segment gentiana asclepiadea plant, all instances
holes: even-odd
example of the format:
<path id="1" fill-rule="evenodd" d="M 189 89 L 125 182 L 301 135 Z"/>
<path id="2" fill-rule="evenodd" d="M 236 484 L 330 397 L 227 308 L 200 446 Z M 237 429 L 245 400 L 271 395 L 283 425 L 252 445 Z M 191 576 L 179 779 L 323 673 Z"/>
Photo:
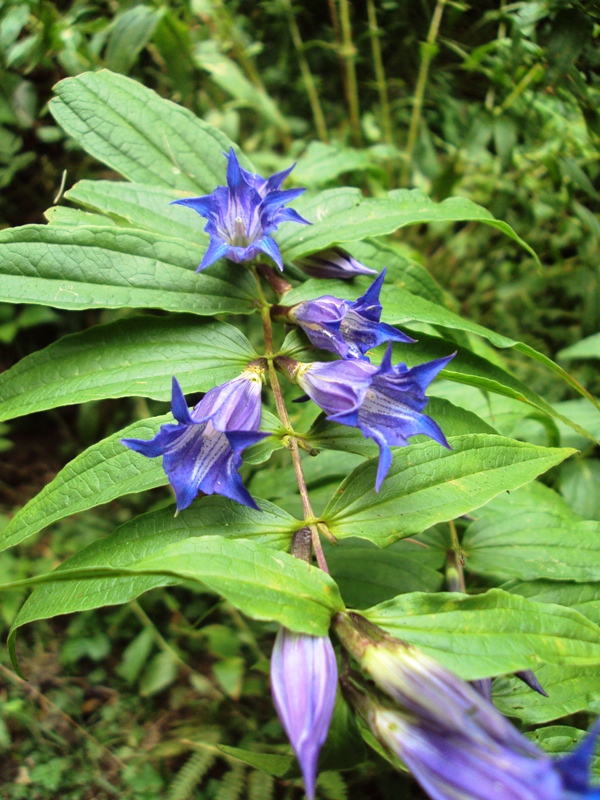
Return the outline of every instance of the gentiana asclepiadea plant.
<path id="1" fill-rule="evenodd" d="M 0 231 L 0 289 L 4 297 L 72 308 L 159 309 L 85 331 L 26 359 L 2 377 L 9 408 L 22 410 L 134 394 L 171 402 L 171 416 L 143 418 L 80 455 L 0 533 L 7 548 L 56 520 L 122 495 L 170 483 L 179 525 L 170 528 L 163 510 L 136 520 L 133 539 L 125 526 L 61 566 L 61 575 L 43 576 L 14 625 L 10 643 L 22 622 L 111 603 L 126 603 L 149 588 L 175 582 L 206 584 L 251 618 L 278 623 L 270 670 L 275 706 L 300 766 L 309 798 L 318 793 L 318 762 L 334 710 L 339 659 L 345 696 L 388 751 L 400 757 L 434 800 L 529 800 L 542 790 L 546 800 L 597 796 L 589 776 L 590 739 L 565 760 L 550 760 L 466 681 L 510 673 L 526 675 L 538 663 L 568 669 L 600 664 L 600 626 L 565 605 L 551 608 L 501 587 L 476 595 L 437 592 L 442 576 L 412 553 L 417 591 L 407 591 L 401 579 L 392 580 L 381 603 L 358 614 L 345 610 L 343 595 L 361 598 L 362 583 L 379 592 L 377 551 L 350 547 L 356 535 L 385 547 L 432 528 L 456 521 L 453 544 L 438 545 L 459 552 L 461 531 L 488 502 L 520 488 L 574 453 L 567 447 L 548 447 L 500 434 L 461 398 L 429 400 L 440 374 L 460 385 L 506 396 L 526 410 L 558 419 L 559 412 L 472 342 L 477 335 L 508 349 L 518 344 L 463 319 L 442 302 L 443 293 L 421 266 L 407 265 L 378 239 L 409 223 L 481 221 L 520 241 L 511 229 L 462 197 L 436 204 L 417 191 L 362 199 L 332 190 L 308 197 L 302 188 L 282 188 L 293 167 L 263 179 L 222 134 L 120 75 L 94 73 L 69 80 L 56 112 L 71 135 L 94 154 L 103 111 L 84 135 L 76 127 L 88 119 L 90 86 L 97 97 L 125 93 L 121 113 L 155 111 L 158 120 L 176 113 L 181 132 L 172 128 L 162 162 L 156 158 L 165 136 L 152 144 L 127 126 L 127 150 L 110 166 L 148 183 L 105 182 L 96 194 L 93 182 L 83 192 L 96 212 L 70 223 Z M 295 484 L 272 497 L 258 498 L 255 477 L 276 450 L 291 458 Z M 336 488 L 319 472 L 313 485 L 331 489 L 329 501 L 316 503 L 306 475 L 308 460 L 325 448 L 338 454 L 344 481 Z M 429 651 L 448 658 L 459 675 L 370 622 L 369 617 L 394 630 L 427 631 Z M 298 422 L 287 403 L 292 399 L 313 401 L 315 424 Z M 520 349 L 584 393 L 573 379 L 534 350 Z M 283 508 L 287 493 L 297 495 L 301 512 Z M 349 554 L 350 578 L 340 568 L 336 553 Z M 450 753 L 463 767 L 460 776 L 446 769 Z M 340 544 L 327 557 L 320 537 Z M 468 638 L 461 660 L 450 645 Z M 346 453 L 365 461 L 345 470 Z M 204 396 L 190 409 L 185 395 Z M 417 537 L 415 548 L 437 547 Z M 205 236 L 192 210 L 205 219 Z M 184 144 L 197 140 L 197 153 Z"/>

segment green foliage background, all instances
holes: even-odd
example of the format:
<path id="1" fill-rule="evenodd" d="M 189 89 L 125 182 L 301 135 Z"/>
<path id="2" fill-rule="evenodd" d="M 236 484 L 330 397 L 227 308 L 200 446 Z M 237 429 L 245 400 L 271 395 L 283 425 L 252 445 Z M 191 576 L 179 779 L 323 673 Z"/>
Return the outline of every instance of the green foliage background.
<path id="1" fill-rule="evenodd" d="M 165 3 L 5 2 L 0 11 L 0 226 L 43 222 L 46 210 L 54 223 L 75 223 L 82 204 L 91 214 L 106 208 L 87 179 L 113 180 L 119 176 L 87 154 L 57 124 L 47 108 L 56 81 L 102 67 L 134 78 L 225 132 L 265 174 L 298 160 L 291 180 L 310 189 L 357 187 L 370 197 L 404 187 L 421 189 L 437 201 L 456 196 L 475 201 L 509 224 L 538 254 L 541 266 L 514 240 L 481 223 L 434 222 L 398 231 L 378 254 L 383 266 L 392 256 L 429 271 L 427 290 L 451 312 L 560 361 L 594 396 L 600 394 L 599 142 L 600 137 L 598 51 L 600 12 L 595 2 L 446 2 L 435 41 L 426 42 L 439 2 L 373 2 L 378 32 L 362 3 L 351 7 L 352 41 L 344 41 L 343 5 L 318 3 L 193 1 Z M 266 691 L 268 644 L 276 625 L 249 621 L 215 594 L 161 586 L 127 604 L 36 623 L 20 633 L 20 659 L 29 683 L 13 675 L 5 652 L 0 667 L 0 796 L 7 798 L 216 798 L 301 797 L 287 748 L 273 756 L 274 744 L 284 740 Z M 477 376 L 477 353 L 512 373 L 516 392 L 534 392 L 553 404 L 553 421 L 534 406 L 447 381 L 436 386 L 441 413 L 445 399 L 467 408 L 501 433 L 535 444 L 580 448 L 582 455 L 552 469 L 542 485 L 488 503 L 465 533 L 466 566 L 473 589 L 502 585 L 517 597 L 564 603 L 599 624 L 596 563 L 600 541 L 600 462 L 597 449 L 555 416 L 562 413 L 599 437 L 598 412 L 541 364 L 507 343 L 501 353 L 465 329 L 453 332 L 457 344 L 476 350 L 460 369 Z M 24 418 L 0 424 L 0 489 L 6 522 L 75 455 L 130 423 L 145 425 L 168 409 L 159 389 L 148 399 L 97 400 L 92 391 L 77 405 L 59 409 L 33 401 Z M 570 749 L 591 712 L 600 711 L 597 666 L 545 664 L 537 674 L 556 704 L 544 710 L 512 677 L 495 681 L 495 700 L 502 710 L 526 724 L 554 722 L 534 734 L 553 753 Z M 144 510 L 160 515 L 170 496 L 155 480 L 138 492 L 67 519 L 55 518 L 39 539 L 0 556 L 0 583 L 46 572 Z M 338 575 L 347 602 L 372 606 L 396 594 L 400 573 L 404 591 L 439 592 L 450 532 L 445 524 L 371 555 L 378 580 L 358 591 L 350 557 L 339 556 Z M 126 326 L 128 313 L 119 308 L 60 311 L 37 305 L 1 303 L 2 369 L 65 335 L 103 324 Z M 333 742 L 318 788 L 323 798 L 421 796 L 412 783 L 380 762 L 368 761 L 347 773 Z M 306 469 L 311 493 L 320 511 L 341 479 L 363 459 L 349 447 L 348 454 L 327 453 Z M 296 514 L 289 464 L 276 453 L 268 471 L 246 467 L 250 490 Z M 17 591 L 3 596 L 1 622 L 7 632 L 25 595 Z M 585 563 L 568 544 L 575 520 L 591 549 Z M 424 101 L 408 171 L 410 117 L 418 97 Z M 194 365 L 211 386 L 224 359 Z M 410 311 L 409 319 L 421 319 L 419 340 L 434 332 L 424 309 Z M 560 565 L 539 573 L 548 548 L 562 548 Z M 256 749 L 254 768 L 232 748 Z M 182 216 L 180 235 L 202 237 Z M 485 547 L 500 529 L 505 549 Z M 307 430 L 313 422 L 299 411 L 295 423 Z M 127 218 L 122 205 L 107 209 L 115 219 Z M 521 506 L 537 509 L 524 528 Z M 257 335 L 250 320 L 244 330 L 253 344 Z M 418 69 L 430 65 L 420 93 Z M 58 375 L 50 394 L 66 379 Z"/>

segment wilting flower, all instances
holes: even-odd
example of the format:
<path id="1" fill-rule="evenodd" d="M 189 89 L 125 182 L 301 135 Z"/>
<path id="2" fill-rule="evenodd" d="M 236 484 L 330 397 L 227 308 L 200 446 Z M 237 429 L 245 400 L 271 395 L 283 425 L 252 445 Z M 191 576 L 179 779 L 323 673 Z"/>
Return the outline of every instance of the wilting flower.
<path id="1" fill-rule="evenodd" d="M 337 682 L 337 667 L 335 655 L 329 637 L 317 637 L 293 632 L 282 627 L 277 634 L 271 660 L 271 687 L 277 713 L 295 752 L 302 772 L 306 794 L 310 800 L 314 797 L 319 752 L 327 737 L 335 701 Z"/>
<path id="2" fill-rule="evenodd" d="M 376 270 L 370 269 L 354 258 L 341 247 L 333 247 L 319 251 L 295 260 L 294 265 L 312 277 L 321 278 L 333 278 L 350 279 L 359 274 L 377 274 Z"/>
<path id="3" fill-rule="evenodd" d="M 209 391 L 190 413 L 178 381 L 173 377 L 171 406 L 176 422 L 163 425 L 153 440 L 123 439 L 122 444 L 148 457 L 163 456 L 163 468 L 175 492 L 178 511 L 188 507 L 200 491 L 206 494 L 219 494 L 251 507 L 259 508 L 243 485 L 238 470 L 242 462 L 241 453 L 247 447 L 263 439 L 268 434 L 258 432 L 261 416 L 261 393 L 262 383 L 260 369 L 248 368 L 238 377 Z"/>
<path id="4" fill-rule="evenodd" d="M 285 205 L 303 193 L 305 189 L 280 190 L 279 188 L 294 166 L 273 176 L 267 180 L 241 168 L 233 148 L 228 153 L 227 186 L 218 186 L 212 194 L 199 197 L 177 200 L 173 202 L 193 209 L 208 220 L 204 230 L 210 235 L 210 242 L 197 271 L 201 271 L 222 257 L 226 257 L 237 263 L 251 260 L 261 252 L 269 256 L 282 271 L 283 265 L 279 248 L 271 235 L 280 224 L 287 221 L 311 224 L 292 209 L 284 209 Z"/>
<path id="5" fill-rule="evenodd" d="M 284 358 L 278 359 L 278 363 L 315 403 L 327 413 L 327 419 L 346 425 L 359 428 L 365 437 L 374 439 L 381 450 L 375 488 L 378 492 L 391 464 L 392 457 L 390 446 L 405 446 L 412 435 L 424 434 L 449 449 L 445 436 L 435 421 L 422 412 L 429 400 L 424 393 L 428 385 L 452 358 L 454 354 L 409 369 L 405 364 L 391 365 L 391 345 L 389 345 L 380 367 L 361 360 L 303 364 Z"/>
<path id="6" fill-rule="evenodd" d="M 390 325 L 380 322 L 382 307 L 379 300 L 380 291 L 387 271 L 383 270 L 366 292 L 356 302 L 351 302 L 327 295 L 311 301 L 305 301 L 291 308 L 288 316 L 302 328 L 316 347 L 334 352 L 346 359 L 363 359 L 367 351 L 387 341 L 411 343 L 415 340 Z"/>

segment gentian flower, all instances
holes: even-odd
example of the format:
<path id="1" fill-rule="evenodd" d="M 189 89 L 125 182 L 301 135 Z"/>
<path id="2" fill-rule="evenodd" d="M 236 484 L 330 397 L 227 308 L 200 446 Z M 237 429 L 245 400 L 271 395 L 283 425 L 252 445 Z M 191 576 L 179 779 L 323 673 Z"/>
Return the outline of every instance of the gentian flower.
<path id="1" fill-rule="evenodd" d="M 163 456 L 163 467 L 176 496 L 178 511 L 188 507 L 200 491 L 206 494 L 220 494 L 252 508 L 259 508 L 243 485 L 238 470 L 242 462 L 241 453 L 247 447 L 261 440 L 269 434 L 258 432 L 261 416 L 261 369 L 250 367 L 238 377 L 209 391 L 190 413 L 178 381 L 173 377 L 171 406 L 176 422 L 163 425 L 153 440 L 123 439 L 121 443 L 147 457 Z"/>
<path id="2" fill-rule="evenodd" d="M 341 642 L 375 683 L 376 688 L 365 682 L 359 674 L 348 671 L 340 678 L 344 694 L 384 746 L 403 761 L 433 800 L 575 800 L 579 798 L 600 798 L 600 790 L 589 786 L 590 764 L 596 737 L 600 730 L 599 722 L 573 754 L 558 760 L 552 760 L 523 735 L 471 686 L 417 649 L 391 636 L 358 614 L 340 613 L 334 619 L 334 628 Z"/>
<path id="3" fill-rule="evenodd" d="M 311 800 L 314 796 L 319 752 L 327 737 L 334 706 L 337 686 L 337 667 L 335 655 L 329 637 L 318 637 L 296 633 L 282 627 L 277 634 L 271 660 L 271 687 L 277 713 L 295 752 L 302 772 L 306 795 Z"/>
<path id="4" fill-rule="evenodd" d="M 377 274 L 376 270 L 370 269 L 354 258 L 342 248 L 337 246 L 310 254 L 294 261 L 294 265 L 312 277 L 321 278 L 338 278 L 348 280 L 359 274 Z"/>
<path id="5" fill-rule="evenodd" d="M 303 302 L 291 308 L 287 315 L 302 328 L 316 347 L 334 352 L 346 359 L 363 359 L 367 351 L 387 341 L 413 343 L 415 340 L 388 324 L 380 322 L 382 308 L 379 299 L 381 289 L 386 273 L 385 268 L 362 296 L 354 302 L 345 301 L 329 295 L 323 296 L 315 300 Z"/>
<path id="6" fill-rule="evenodd" d="M 294 166 L 267 179 L 242 169 L 234 151 L 231 147 L 228 155 L 227 186 L 218 186 L 212 194 L 173 201 L 173 203 L 192 208 L 208 220 L 204 230 L 211 236 L 209 246 L 198 268 L 200 272 L 224 256 L 239 264 L 251 260 L 261 252 L 267 255 L 283 270 L 282 258 L 277 244 L 269 234 L 273 233 L 281 223 L 288 221 L 311 224 L 292 209 L 284 209 L 285 205 L 303 193 L 305 189 L 280 190 L 279 188 Z"/>
<path id="7" fill-rule="evenodd" d="M 282 357 L 277 361 L 316 404 L 328 414 L 327 419 L 346 425 L 359 428 L 365 437 L 374 439 L 381 450 L 375 488 L 378 492 L 391 464 L 392 457 L 390 446 L 407 446 L 409 436 L 425 434 L 443 446 L 449 448 L 445 436 L 435 421 L 422 412 L 429 401 L 424 392 L 428 385 L 455 355 L 437 359 L 409 369 L 403 364 L 391 365 L 391 345 L 389 345 L 379 368 L 363 360 L 301 364 Z"/>

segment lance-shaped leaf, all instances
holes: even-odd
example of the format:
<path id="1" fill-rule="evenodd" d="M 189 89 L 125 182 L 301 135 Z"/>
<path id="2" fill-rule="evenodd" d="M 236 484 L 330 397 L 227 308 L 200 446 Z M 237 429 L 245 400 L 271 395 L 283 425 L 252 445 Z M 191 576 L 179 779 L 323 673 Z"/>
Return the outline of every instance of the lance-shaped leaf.
<path id="1" fill-rule="evenodd" d="M 106 307 L 154 308 L 207 315 L 222 313 L 250 313 L 254 307 L 255 281 L 250 272 L 227 264 L 216 265 L 199 276 L 195 271 L 204 253 L 204 248 L 194 244 L 135 229 L 112 227 L 75 228 L 47 225 L 29 225 L 0 232 L 0 293 L 5 301 L 48 305 L 71 310 Z"/>
<path id="2" fill-rule="evenodd" d="M 135 80 L 102 69 L 98 72 L 87 72 L 60 82 L 55 87 L 56 97 L 50 103 L 50 110 L 57 121 L 88 153 L 133 181 L 150 185 L 167 186 L 199 193 L 211 192 L 217 184 L 224 184 L 226 163 L 222 153 L 234 145 L 225 134 L 197 117 L 181 106 L 164 99 Z M 252 169 L 252 164 L 239 152 L 243 168 Z"/>
<path id="3" fill-rule="evenodd" d="M 64 337 L 42 350 L 27 356 L 0 376 L 0 419 L 7 419 L 53 407 L 99 399 L 137 395 L 165 401 L 171 400 L 171 376 L 176 376 L 184 392 L 206 391 L 235 377 L 257 356 L 246 337 L 234 326 L 214 321 L 205 321 L 191 315 L 175 315 L 166 317 L 147 316 L 135 317 L 96 327 Z"/>
<path id="4" fill-rule="evenodd" d="M 393 635 L 417 646 L 465 679 L 472 680 L 536 667 L 544 662 L 564 666 L 600 665 L 600 627 L 576 611 L 555 605 L 536 603 L 498 589 L 492 589 L 484 594 L 470 596 L 454 593 L 422 594 L 418 593 L 402 595 L 361 613 Z M 546 686 L 538 672 L 542 685 Z"/>
<path id="5" fill-rule="evenodd" d="M 169 205 L 175 200 L 180 199 L 188 194 L 177 190 L 160 186 L 151 186 L 126 182 L 81 180 L 65 194 L 65 198 L 92 210 L 127 222 L 134 227 L 154 232 L 165 236 L 183 239 L 207 248 L 209 236 L 204 232 L 202 222 L 187 209 L 176 205 Z"/>
<path id="6" fill-rule="evenodd" d="M 388 197 L 364 199 L 354 208 L 331 214 L 321 221 L 314 221 L 313 225 L 288 237 L 283 241 L 276 237 L 285 260 L 291 260 L 345 242 L 357 241 L 370 237 L 389 234 L 407 225 L 431 222 L 478 221 L 495 228 L 522 246 L 539 263 L 536 253 L 514 231 L 507 223 L 495 219 L 489 211 L 465 198 L 451 197 L 439 203 L 434 201 L 419 190 L 399 190 L 389 193 Z"/>
<path id="7" fill-rule="evenodd" d="M 490 434 L 470 434 L 448 438 L 452 449 L 448 451 L 435 443 L 427 442 L 398 449 L 394 454 L 391 468 L 378 494 L 374 490 L 377 459 L 371 459 L 355 469 L 339 487 L 322 515 L 336 537 L 355 536 L 369 539 L 383 547 L 400 538 L 418 533 L 439 522 L 450 520 L 482 506 L 501 492 L 519 488 L 575 452 L 567 448 L 545 448 Z"/>
<path id="8" fill-rule="evenodd" d="M 533 497 L 531 505 L 511 504 L 509 496 L 501 496 L 494 500 L 494 509 L 486 509 L 484 516 L 470 526 L 462 542 L 467 561 L 468 569 L 476 573 L 528 580 L 546 579 L 583 582 L 600 580 L 600 523 L 583 519 L 573 512 L 566 514 L 558 509 L 535 507 Z"/>
<path id="9" fill-rule="evenodd" d="M 326 636 L 332 615 L 344 608 L 337 585 L 325 572 L 287 554 L 247 539 L 232 540 L 210 534 L 174 542 L 155 553 L 139 560 L 127 567 L 89 567 L 67 568 L 30 579 L 3 585 L 0 589 L 8 590 L 29 585 L 48 588 L 48 600 L 52 603 L 52 586 L 76 587 L 87 591 L 87 584 L 93 595 L 99 581 L 111 580 L 117 586 L 123 580 L 130 591 L 112 592 L 122 598 L 131 592 L 132 582 L 141 577 L 159 579 L 154 585 L 187 582 L 200 583 L 229 600 L 238 609 L 254 619 L 278 622 L 291 630 L 318 636 Z M 24 616 L 12 626 L 9 645 L 12 659 L 15 663 L 15 638 L 18 627 L 26 621 Z M 66 607 L 72 609 L 73 603 L 68 601 L 69 592 L 60 594 L 66 601 Z"/>
<path id="10" fill-rule="evenodd" d="M 167 478 L 162 467 L 161 458 L 146 458 L 124 446 L 120 440 L 124 438 L 152 439 L 164 423 L 174 421 L 171 413 L 137 422 L 90 447 L 65 466 L 47 486 L 16 514 L 0 533 L 0 551 L 15 545 L 59 519 L 108 502 L 122 495 L 146 490 L 167 484 Z M 250 463 L 262 463 L 278 444 L 274 442 L 267 447 L 261 448 L 261 443 L 248 451 Z M 265 414 L 261 426 L 261 430 L 277 431 L 279 423 L 273 415 Z M 264 441 L 276 440 L 274 435 Z"/>
<path id="11" fill-rule="evenodd" d="M 143 558 L 149 558 L 169 545 L 189 538 L 211 535 L 234 538 L 246 538 L 276 549 L 287 549 L 292 535 L 299 523 L 279 508 L 264 500 L 259 500 L 260 512 L 216 495 L 203 498 L 175 516 L 175 506 L 140 516 L 121 526 L 109 536 L 93 543 L 64 562 L 57 571 L 99 568 L 130 569 Z M 180 578 L 166 575 L 128 575 L 117 578 L 113 576 L 46 584 L 37 587 L 23 605 L 12 626 L 9 644 L 12 648 L 18 629 L 28 623 L 62 614 L 125 603 L 154 588 L 183 582 Z"/>
<path id="12" fill-rule="evenodd" d="M 540 603 L 553 603 L 566 606 L 575 609 L 596 623 L 600 625 L 600 582 L 579 583 L 548 580 L 536 580 L 527 582 L 513 581 L 504 584 L 503 588 L 511 593 L 517 594 Z"/>

